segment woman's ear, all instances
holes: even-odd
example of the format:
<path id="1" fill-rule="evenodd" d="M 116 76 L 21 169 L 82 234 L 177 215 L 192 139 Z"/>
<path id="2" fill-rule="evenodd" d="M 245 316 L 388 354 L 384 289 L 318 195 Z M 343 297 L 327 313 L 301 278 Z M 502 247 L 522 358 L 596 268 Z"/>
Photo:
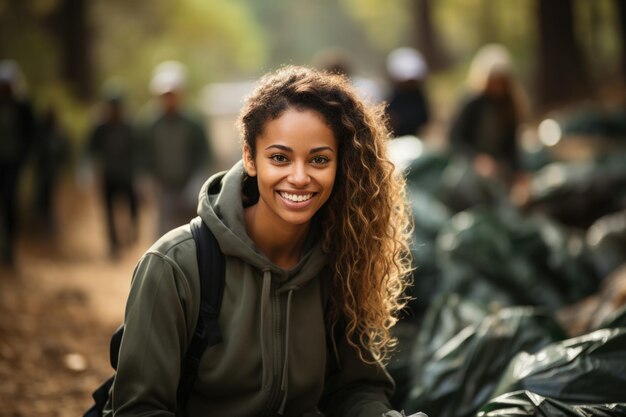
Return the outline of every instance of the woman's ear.
<path id="1" fill-rule="evenodd" d="M 256 172 L 256 168 L 255 164 L 254 157 L 250 148 L 246 145 L 244 145 L 243 150 L 243 157 L 244 167 L 247 174 L 251 177 L 255 177 L 257 173 Z"/>

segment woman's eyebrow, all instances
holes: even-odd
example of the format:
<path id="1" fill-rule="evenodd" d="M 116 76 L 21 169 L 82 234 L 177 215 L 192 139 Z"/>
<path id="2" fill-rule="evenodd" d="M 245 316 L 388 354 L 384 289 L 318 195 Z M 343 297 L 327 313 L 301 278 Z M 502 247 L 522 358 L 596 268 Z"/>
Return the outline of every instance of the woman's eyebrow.
<path id="1" fill-rule="evenodd" d="M 265 148 L 265 150 L 268 150 L 274 148 L 285 151 L 286 152 L 293 152 L 293 149 L 287 146 L 279 144 L 274 144 Z M 309 155 L 310 154 L 328 150 L 326 151 L 334 152 L 334 148 L 327 146 L 323 146 L 319 147 L 313 148 L 309 151 Z"/>
<path id="2" fill-rule="evenodd" d="M 309 154 L 311 154 L 327 150 L 331 152 L 334 152 L 334 149 L 331 147 L 327 146 L 324 146 L 320 147 L 314 148 L 309 151 Z"/>
<path id="3" fill-rule="evenodd" d="M 293 149 L 287 146 L 278 144 L 274 144 L 265 148 L 265 150 L 272 149 L 270 148 L 275 148 L 288 152 L 292 152 L 293 150 Z"/>

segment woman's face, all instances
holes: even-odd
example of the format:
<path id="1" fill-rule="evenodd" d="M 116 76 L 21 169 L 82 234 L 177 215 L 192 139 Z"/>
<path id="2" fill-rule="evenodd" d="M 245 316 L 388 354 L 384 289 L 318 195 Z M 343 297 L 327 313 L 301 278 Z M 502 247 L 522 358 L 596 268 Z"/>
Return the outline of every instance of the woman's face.
<path id="1" fill-rule="evenodd" d="M 337 169 L 338 146 L 334 133 L 319 113 L 311 110 L 298 110 L 289 108 L 279 117 L 266 123 L 262 134 L 256 138 L 256 155 L 251 155 L 249 148 L 244 147 L 244 164 L 249 175 L 257 177 L 260 196 L 257 206 L 257 214 L 279 226 L 291 226 L 307 225 L 313 216 L 327 201 L 332 191 Z"/>

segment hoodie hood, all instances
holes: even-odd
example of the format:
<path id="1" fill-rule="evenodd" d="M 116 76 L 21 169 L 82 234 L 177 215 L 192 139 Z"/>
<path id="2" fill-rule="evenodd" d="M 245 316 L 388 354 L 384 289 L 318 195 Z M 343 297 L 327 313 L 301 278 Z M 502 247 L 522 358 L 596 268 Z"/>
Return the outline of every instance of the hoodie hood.
<path id="1" fill-rule="evenodd" d="M 239 161 L 228 171 L 215 174 L 204 183 L 199 194 L 198 214 L 207 225 L 215 236 L 224 255 L 239 258 L 262 271 L 270 271 L 274 277 L 280 284 L 280 292 L 297 289 L 316 276 L 326 264 L 326 257 L 323 253 L 320 240 L 315 232 L 316 227 L 312 227 L 305 245 L 305 252 L 298 264 L 288 271 L 274 264 L 258 250 L 246 231 L 242 198 L 242 181 L 245 174 L 243 161 Z"/>

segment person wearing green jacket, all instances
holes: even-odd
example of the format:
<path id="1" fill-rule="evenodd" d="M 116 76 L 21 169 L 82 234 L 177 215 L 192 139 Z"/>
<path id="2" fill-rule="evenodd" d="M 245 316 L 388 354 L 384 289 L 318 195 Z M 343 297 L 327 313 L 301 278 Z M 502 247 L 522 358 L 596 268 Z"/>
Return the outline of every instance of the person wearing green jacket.
<path id="1" fill-rule="evenodd" d="M 225 173 L 214 174 L 201 188 L 197 213 L 215 236 L 225 259 L 225 284 L 219 320 L 223 343 L 208 347 L 201 358 L 197 378 L 186 405 L 175 403 L 182 359 L 197 322 L 200 298 L 195 244 L 188 224 L 168 232 L 149 249 L 136 266 L 125 314 L 125 330 L 120 349 L 118 367 L 105 412 L 109 416 L 179 416 L 185 411 L 187 416 L 321 416 L 362 417 L 401 416 L 388 404 L 394 385 L 383 364 L 395 342 L 389 331 L 405 301 L 402 296 L 410 267 L 408 242 L 410 227 L 403 180 L 387 157 L 387 139 L 383 110 L 361 101 L 346 78 L 291 65 L 263 77 L 243 108 L 239 121 L 244 158 Z"/>

